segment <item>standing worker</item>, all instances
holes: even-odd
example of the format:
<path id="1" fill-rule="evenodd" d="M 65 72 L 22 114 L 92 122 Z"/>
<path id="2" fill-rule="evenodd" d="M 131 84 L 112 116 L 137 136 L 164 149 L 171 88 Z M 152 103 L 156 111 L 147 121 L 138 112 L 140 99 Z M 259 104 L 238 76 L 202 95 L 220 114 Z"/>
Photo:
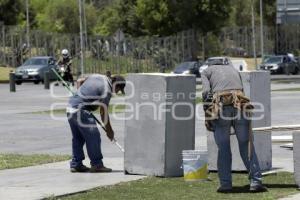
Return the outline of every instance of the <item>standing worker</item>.
<path id="1" fill-rule="evenodd" d="M 112 141 L 114 138 L 114 132 L 111 126 L 108 112 L 108 108 L 112 92 L 118 92 L 119 88 L 115 83 L 115 79 L 110 80 L 110 79 L 103 75 L 98 74 L 94 74 L 82 79 L 78 79 L 78 89 L 74 96 L 70 97 L 67 112 L 68 119 L 72 133 L 72 159 L 70 164 L 71 172 L 111 172 L 111 169 L 105 167 L 102 161 L 103 158 L 101 150 L 101 142 L 99 130 L 96 125 L 96 121 L 91 112 L 100 108 L 100 113 L 101 119 L 104 124 L 108 138 Z M 86 143 L 87 153 L 90 159 L 91 168 L 86 167 L 82 162 L 85 158 L 83 148 Z"/>
<path id="2" fill-rule="evenodd" d="M 238 141 L 240 154 L 244 164 L 249 173 L 250 185 L 250 192 L 262 192 L 267 191 L 267 188 L 262 185 L 262 176 L 257 156 L 254 149 L 251 125 L 251 120 L 249 120 L 249 110 L 253 108 L 248 98 L 244 96 L 242 82 L 239 73 L 230 62 L 226 65 L 216 62 L 203 71 L 201 75 L 203 87 L 203 95 L 205 116 L 209 118 L 205 122 L 207 129 L 214 132 L 214 138 L 218 148 L 218 155 L 217 162 L 218 174 L 220 182 L 220 186 L 216 192 L 227 193 L 232 191 L 232 176 L 231 172 L 232 162 L 232 157 L 230 143 L 230 133 L 231 127 L 233 127 Z"/>

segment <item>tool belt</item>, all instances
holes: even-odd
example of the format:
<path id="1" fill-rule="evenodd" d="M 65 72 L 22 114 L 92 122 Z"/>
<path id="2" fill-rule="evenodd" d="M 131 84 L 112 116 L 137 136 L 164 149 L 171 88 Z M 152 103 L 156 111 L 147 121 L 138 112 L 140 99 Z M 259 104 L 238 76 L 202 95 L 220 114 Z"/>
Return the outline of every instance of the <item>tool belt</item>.
<path id="1" fill-rule="evenodd" d="M 221 110 L 223 106 L 232 106 L 246 113 L 247 116 L 251 117 L 252 109 L 255 107 L 250 103 L 250 99 L 246 97 L 242 91 L 243 90 L 226 90 L 228 91 L 217 92 L 213 94 L 213 98 L 212 102 L 208 105 L 208 107 L 205 111 L 205 122 L 206 128 L 210 131 L 214 131 L 212 124 L 212 120 L 218 119 L 220 111 Z"/>

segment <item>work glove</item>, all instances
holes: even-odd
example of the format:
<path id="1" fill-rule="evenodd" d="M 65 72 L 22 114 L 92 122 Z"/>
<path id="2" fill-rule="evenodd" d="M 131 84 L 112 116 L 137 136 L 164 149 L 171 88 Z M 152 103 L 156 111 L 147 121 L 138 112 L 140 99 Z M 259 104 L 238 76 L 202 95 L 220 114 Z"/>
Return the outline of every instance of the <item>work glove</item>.
<path id="1" fill-rule="evenodd" d="M 204 93 L 202 94 L 203 102 L 203 108 L 205 112 L 206 112 L 206 111 L 210 106 L 213 100 L 213 93 L 209 92 L 208 93 Z"/>
<path id="2" fill-rule="evenodd" d="M 107 136 L 112 142 L 114 138 L 114 132 L 111 128 L 111 130 L 107 130 L 107 133 L 106 131 L 107 135 Z"/>

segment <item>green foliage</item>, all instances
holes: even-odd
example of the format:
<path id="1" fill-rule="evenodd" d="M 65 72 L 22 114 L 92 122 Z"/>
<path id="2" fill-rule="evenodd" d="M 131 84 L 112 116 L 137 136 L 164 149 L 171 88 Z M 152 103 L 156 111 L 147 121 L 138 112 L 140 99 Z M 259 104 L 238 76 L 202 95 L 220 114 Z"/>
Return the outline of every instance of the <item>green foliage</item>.
<path id="1" fill-rule="evenodd" d="M 251 4 L 252 0 L 232 0 L 232 11 L 230 15 L 230 23 L 231 25 L 240 26 L 251 26 L 251 22 L 252 18 L 251 13 Z M 274 0 L 263 0 L 263 16 L 264 24 L 268 26 L 274 26 L 276 21 L 276 1 Z M 258 24 L 260 23 L 260 2 L 261 1 L 258 0 L 254 1 L 255 17 L 255 23 Z"/>
<path id="2" fill-rule="evenodd" d="M 79 32 L 79 11 L 78 4 L 76 0 L 52 0 L 48 2 L 46 8 L 44 8 L 44 13 L 40 12 L 37 17 L 38 26 L 47 31 L 51 31 L 63 33 L 75 33 Z M 95 7 L 91 4 L 86 4 L 85 7 L 86 11 L 87 33 L 91 33 L 93 28 L 96 23 L 96 18 L 97 16 Z"/>
<path id="3" fill-rule="evenodd" d="M 136 13 L 138 18 L 140 18 L 143 23 L 145 29 L 146 29 L 148 34 L 157 35 L 169 35 L 172 29 L 174 21 L 171 16 L 170 9 L 167 0 L 137 0 L 137 4 L 135 8 Z"/>
<path id="4" fill-rule="evenodd" d="M 100 14 L 99 19 L 98 17 L 97 23 L 93 30 L 94 35 L 95 34 L 98 34 L 103 36 L 107 36 L 112 34 L 121 26 L 122 20 L 122 19 L 119 12 L 117 11 L 118 9 L 118 5 L 113 5 L 113 6 L 103 9 L 99 12 Z"/>
<path id="5" fill-rule="evenodd" d="M 22 18 L 22 14 L 25 10 L 24 8 L 23 1 L 19 0 L 0 0 L 0 21 L 4 22 L 5 25 L 14 25 L 18 23 L 21 19 Z"/>
<path id="6" fill-rule="evenodd" d="M 193 29 L 197 29 L 204 33 L 209 32 L 218 32 L 223 26 L 247 26 L 251 25 L 251 0 L 154 0 L 85 0 L 87 31 L 90 34 L 99 34 L 105 36 L 112 35 L 117 29 L 121 28 L 124 32 L 133 36 L 168 36 L 184 30 Z M 79 17 L 78 0 L 29 0 L 30 8 L 30 23 L 31 27 L 53 32 L 64 33 L 79 33 Z M 6 25 L 20 25 L 25 26 L 26 22 L 25 5 L 24 0 L 0 0 L 0 21 L 4 21 Z M 263 0 L 264 22 L 265 25 L 274 25 L 276 17 L 276 0 Z M 259 0 L 255 0 L 255 17 L 256 23 L 259 23 Z"/>
<path id="7" fill-rule="evenodd" d="M 206 57 L 210 57 L 217 56 L 222 54 L 221 47 L 221 45 L 219 39 L 216 35 L 209 33 L 211 34 L 207 34 L 205 38 L 205 53 Z"/>
<path id="8" fill-rule="evenodd" d="M 99 30 L 103 30 L 106 35 L 111 34 L 117 29 L 116 26 L 122 29 L 126 32 L 134 36 L 149 35 L 167 36 L 185 30 L 193 28 L 199 29 L 205 32 L 222 28 L 226 23 L 231 9 L 230 4 L 231 1 L 226 0 L 188 0 L 190 1 L 179 0 L 175 1 L 171 0 L 126 0 L 122 1 L 117 1 L 113 4 L 105 8 L 100 17 L 102 26 Z"/>

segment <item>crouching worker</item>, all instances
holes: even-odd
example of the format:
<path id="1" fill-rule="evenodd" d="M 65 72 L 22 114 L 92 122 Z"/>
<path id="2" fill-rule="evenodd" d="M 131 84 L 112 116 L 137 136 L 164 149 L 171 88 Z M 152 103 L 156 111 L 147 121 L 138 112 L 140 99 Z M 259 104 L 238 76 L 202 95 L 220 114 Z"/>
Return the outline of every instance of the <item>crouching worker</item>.
<path id="1" fill-rule="evenodd" d="M 113 92 L 118 92 L 118 87 L 113 88 L 115 80 L 113 78 L 112 80 L 103 75 L 98 74 L 94 74 L 78 80 L 78 89 L 74 96 L 70 97 L 69 102 L 69 106 L 67 110 L 68 121 L 72 132 L 72 159 L 70 164 L 71 172 L 111 172 L 111 169 L 105 167 L 102 160 L 103 158 L 101 150 L 101 142 L 100 133 L 96 125 L 96 122 L 91 112 L 100 108 L 100 113 L 101 119 L 105 126 L 107 136 L 110 140 L 114 140 L 114 132 L 111 126 L 108 111 L 109 102 Z M 91 168 L 86 167 L 82 162 L 85 158 L 83 148 L 84 144 L 86 144 L 87 153 L 90 159 Z"/>
<path id="2" fill-rule="evenodd" d="M 107 77 L 111 79 L 114 79 L 115 80 L 119 90 L 117 91 L 121 91 L 123 95 L 125 95 L 125 91 L 126 81 L 124 77 L 120 75 L 116 75 L 112 76 L 110 71 L 107 71 L 106 74 Z M 119 92 L 115 93 L 118 94 L 118 93 Z"/>
<path id="3" fill-rule="evenodd" d="M 213 131 L 215 141 L 218 147 L 218 151 L 217 164 L 220 186 L 216 192 L 227 193 L 232 191 L 232 176 L 231 172 L 232 162 L 232 157 L 230 143 L 230 133 L 231 127 L 233 127 L 238 141 L 240 154 L 244 164 L 249 173 L 250 185 L 250 192 L 260 192 L 267 191 L 267 188 L 262 185 L 262 176 L 259 164 L 253 143 L 253 140 L 251 128 L 251 121 L 249 118 L 251 115 L 251 111 L 253 108 L 248 98 L 244 96 L 242 82 L 238 71 L 230 64 L 226 65 L 210 65 L 201 75 L 203 87 L 203 91 L 204 107 L 206 119 L 205 124 L 208 130 Z"/>

